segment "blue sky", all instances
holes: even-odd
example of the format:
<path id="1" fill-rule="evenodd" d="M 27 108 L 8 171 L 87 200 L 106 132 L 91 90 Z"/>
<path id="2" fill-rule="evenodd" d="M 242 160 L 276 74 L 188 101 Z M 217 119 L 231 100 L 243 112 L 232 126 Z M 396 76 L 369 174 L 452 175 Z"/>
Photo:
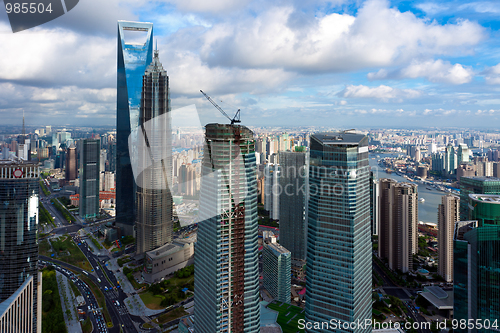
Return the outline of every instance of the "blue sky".
<path id="1" fill-rule="evenodd" d="M 309 1 L 255 0 L 173 0 L 169 1 L 129 0 L 81 0 L 77 7 L 62 17 L 34 29 L 12 34 L 5 11 L 0 10 L 0 35 L 3 60 L 0 65 L 0 123 L 19 123 L 23 109 L 30 125 L 111 125 L 115 123 L 116 95 L 116 20 L 152 21 L 163 65 L 170 75 L 173 109 L 195 104 L 198 110 L 209 112 L 208 121 L 224 121 L 198 91 L 202 89 L 215 99 L 229 114 L 241 107 L 243 124 L 255 126 L 298 126 L 307 125 L 355 128 L 368 127 L 416 127 L 427 126 L 498 127 L 500 110 L 500 1 L 463 1 L 313 0 Z"/>

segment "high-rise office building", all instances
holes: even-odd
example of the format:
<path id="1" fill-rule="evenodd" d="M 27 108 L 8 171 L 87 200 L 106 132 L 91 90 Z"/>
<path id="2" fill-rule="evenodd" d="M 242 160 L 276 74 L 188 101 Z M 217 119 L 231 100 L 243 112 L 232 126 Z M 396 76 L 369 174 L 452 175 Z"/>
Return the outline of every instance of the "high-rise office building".
<path id="1" fill-rule="evenodd" d="M 444 161 L 444 172 L 446 176 L 452 175 L 455 173 L 456 165 L 456 157 L 454 147 L 450 144 L 445 148 Z"/>
<path id="2" fill-rule="evenodd" d="M 417 185 L 408 183 L 399 183 L 391 179 L 380 179 L 380 219 L 379 242 L 379 257 L 388 259 L 389 267 L 394 270 L 400 270 L 405 273 L 413 269 L 413 254 L 417 253 L 418 249 L 418 198 Z"/>
<path id="3" fill-rule="evenodd" d="M 265 196 L 264 209 L 269 212 L 269 218 L 275 220 L 280 220 L 280 185 L 279 183 L 281 166 L 277 164 L 266 164 L 264 170 L 264 186 Z"/>
<path id="4" fill-rule="evenodd" d="M 75 180 L 78 176 L 78 172 L 77 155 L 76 148 L 73 144 L 73 146 L 69 147 L 67 151 L 66 163 L 65 170 L 65 179 L 66 181 Z"/>
<path id="5" fill-rule="evenodd" d="M 273 298 L 281 302 L 289 303 L 291 298 L 291 253 L 281 245 L 272 241 L 271 243 L 264 245 L 263 252 L 263 285 Z"/>
<path id="6" fill-rule="evenodd" d="M 305 189 L 307 188 L 307 174 L 306 153 L 302 152 L 280 152 L 279 157 L 281 168 L 279 180 L 280 191 L 279 196 L 280 243 L 282 245 L 291 252 L 292 258 L 298 260 L 306 260 L 306 226 L 305 222 L 306 214 L 306 203 L 307 198 Z"/>
<path id="7" fill-rule="evenodd" d="M 462 177 L 460 181 L 460 220 L 467 220 L 469 213 L 469 194 L 493 194 L 497 195 L 500 194 L 500 178 L 488 177 Z"/>
<path id="8" fill-rule="evenodd" d="M 372 314 L 371 293 L 372 251 L 370 217 L 370 193 L 369 184 L 370 170 L 368 160 L 368 136 L 346 132 L 338 133 L 319 133 L 311 136 L 309 170 L 309 193 L 307 239 L 306 292 L 305 322 L 328 322 L 333 319 L 345 323 L 349 323 L 371 319 Z M 353 329 L 338 329 L 337 332 L 371 332 L 371 327 L 366 326 Z M 310 332 L 332 332 L 328 328 L 308 330 Z"/>
<path id="9" fill-rule="evenodd" d="M 38 273 L 37 263 L 38 259 L 38 215 L 39 193 L 39 168 L 36 164 L 11 161 L 0 161 L 0 332 L 21 332 L 20 327 L 29 327 L 29 332 L 41 333 L 41 279 Z"/>
<path id="10" fill-rule="evenodd" d="M 455 222 L 459 220 L 459 215 L 460 199 L 457 197 L 449 194 L 441 198 L 442 203 L 438 207 L 438 244 L 439 248 L 438 255 L 438 274 L 447 282 L 453 282 L 453 234 Z"/>
<path id="11" fill-rule="evenodd" d="M 85 139 L 81 141 L 81 156 L 80 187 L 79 207 L 80 209 L 79 213 L 81 217 L 86 219 L 96 217 L 99 213 L 99 175 L 100 177 L 99 162 L 100 150 L 99 148 L 100 144 L 99 140 L 91 139 Z"/>
<path id="12" fill-rule="evenodd" d="M 141 254 L 172 242 L 173 230 L 173 201 L 169 184 L 172 184 L 172 173 L 171 144 L 172 136 L 171 131 L 169 83 L 167 73 L 163 68 L 159 60 L 159 55 L 156 49 L 153 60 L 146 70 L 143 79 L 140 109 L 139 126 L 148 127 L 146 140 L 141 140 L 137 147 L 141 173 L 137 178 L 137 215 L 136 219 L 137 253 Z"/>
<path id="13" fill-rule="evenodd" d="M 148 65 L 152 62 L 153 50 L 153 23 L 146 23 L 118 21 L 118 57 L 117 80 L 117 115 L 116 152 L 116 181 L 117 185 L 116 192 L 116 225 L 120 227 L 124 235 L 132 235 L 134 230 L 135 216 L 135 195 L 136 187 L 130 159 L 128 143 L 130 133 L 139 126 L 139 115 L 143 76 Z"/>
<path id="14" fill-rule="evenodd" d="M 463 143 L 459 145 L 457 155 L 457 164 L 459 165 L 462 163 L 468 163 L 469 161 L 469 157 L 470 155 L 468 145 Z"/>
<path id="15" fill-rule="evenodd" d="M 247 333 L 260 331 L 259 277 L 258 260 L 258 226 L 255 145 L 252 132 L 246 127 L 237 125 L 206 124 L 205 153 L 203 157 L 198 231 L 195 252 L 195 330 L 201 332 Z"/>
<path id="16" fill-rule="evenodd" d="M 462 332 L 482 332 L 497 331 L 497 329 L 491 329 L 500 316 L 500 288 L 498 282 L 500 278 L 499 264 L 500 260 L 500 195 L 491 195 L 469 194 L 469 203 L 472 207 L 469 211 L 469 216 L 474 220 L 457 222 L 455 227 L 454 242 L 455 247 L 454 254 L 454 317 L 458 322 L 471 320 L 475 322 L 488 323 L 488 329 L 477 329 L 476 325 L 470 330 L 459 328 L 455 331 Z"/>

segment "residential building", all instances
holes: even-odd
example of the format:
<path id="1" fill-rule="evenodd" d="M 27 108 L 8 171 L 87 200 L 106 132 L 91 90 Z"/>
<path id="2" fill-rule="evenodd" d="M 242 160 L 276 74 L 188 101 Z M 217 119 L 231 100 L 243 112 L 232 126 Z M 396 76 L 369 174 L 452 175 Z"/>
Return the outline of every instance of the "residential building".
<path id="1" fill-rule="evenodd" d="M 372 253 L 370 211 L 370 170 L 368 160 L 368 136 L 356 134 L 346 131 L 335 133 L 318 133 L 310 136 L 309 194 L 307 236 L 306 292 L 305 322 L 327 322 L 338 319 L 341 323 L 363 322 L 372 318 L 372 303 L 371 299 L 372 287 Z M 336 332 L 371 332 L 371 327 L 350 329 L 340 329 Z M 330 332 L 329 329 L 312 329 L 308 332 Z"/>
<path id="2" fill-rule="evenodd" d="M 255 144 L 252 132 L 246 127 L 238 125 L 209 124 L 205 125 L 205 153 L 203 157 L 198 231 L 195 249 L 195 330 L 199 332 L 254 333 L 260 332 L 260 308 L 258 256 L 258 228 Z"/>
<path id="3" fill-rule="evenodd" d="M 138 168 L 141 172 L 136 179 L 137 189 L 136 198 L 137 202 L 136 215 L 136 246 L 137 254 L 142 254 L 160 247 L 173 241 L 173 199 L 169 184 L 172 184 L 172 146 L 169 83 L 167 74 L 159 60 L 159 52 L 155 49 L 153 61 L 147 68 L 143 77 L 143 82 L 140 107 L 139 125 L 143 127 L 146 137 L 137 143 L 138 159 Z"/>
<path id="4" fill-rule="evenodd" d="M 298 260 L 306 260 L 306 225 L 305 223 L 307 198 L 305 188 L 307 188 L 307 155 L 303 152 L 279 152 L 279 158 L 281 165 L 281 171 L 279 179 L 280 192 L 279 197 L 280 242 L 281 245 L 290 251 L 293 259 Z"/>
<path id="5" fill-rule="evenodd" d="M 100 173 L 99 168 L 100 144 L 99 140 L 91 139 L 82 139 L 81 154 L 80 189 L 80 209 L 79 214 L 84 219 L 96 217 L 99 213 L 99 175 Z"/>
<path id="6" fill-rule="evenodd" d="M 404 273 L 413 270 L 413 254 L 418 253 L 418 188 L 416 184 L 406 183 L 399 183 L 391 179 L 380 179 L 380 219 L 379 242 L 379 256 L 388 260 L 389 267 L 394 270 L 399 270 Z"/>
<path id="7" fill-rule="evenodd" d="M 460 220 L 459 216 L 460 198 L 449 194 L 441 197 L 442 202 L 438 207 L 438 244 L 439 248 L 438 255 L 438 274 L 447 282 L 453 282 L 453 234 L 455 222 Z"/>
<path id="8" fill-rule="evenodd" d="M 18 332 L 41 333 L 41 299 L 42 295 L 41 286 L 41 280 L 38 270 L 38 239 L 39 183 L 40 172 L 38 165 L 19 160 L 0 160 L 0 332 Z M 28 327 L 29 330 L 23 331 L 23 327 Z"/>
<path id="9" fill-rule="evenodd" d="M 291 252 L 279 244 L 271 240 L 271 243 L 264 245 L 263 252 L 263 284 L 266 289 L 273 298 L 281 302 L 289 303 L 291 298 Z"/>
<path id="10" fill-rule="evenodd" d="M 117 115 L 116 152 L 116 181 L 117 185 L 116 192 L 117 197 L 116 216 L 116 223 L 122 230 L 124 235 L 133 235 L 136 212 L 135 196 L 136 190 L 135 181 L 130 160 L 128 140 L 131 132 L 139 126 L 139 116 L 143 76 L 148 65 L 152 62 L 153 50 L 153 27 L 152 23 L 118 21 L 118 44 L 117 79 Z M 146 37 L 139 41 L 132 36 Z M 125 39 L 130 36 L 130 40 Z"/>

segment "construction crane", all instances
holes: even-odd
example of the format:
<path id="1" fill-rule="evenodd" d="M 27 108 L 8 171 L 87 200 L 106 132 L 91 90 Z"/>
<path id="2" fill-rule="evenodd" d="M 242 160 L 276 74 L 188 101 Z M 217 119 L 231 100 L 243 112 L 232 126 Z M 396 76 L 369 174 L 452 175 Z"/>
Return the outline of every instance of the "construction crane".
<path id="1" fill-rule="evenodd" d="M 240 109 L 238 109 L 234 117 L 232 118 L 229 116 L 227 114 L 221 107 L 206 94 L 201 90 L 200 91 L 211 103 L 216 108 L 227 118 L 231 121 L 231 125 L 236 123 L 240 123 Z"/>

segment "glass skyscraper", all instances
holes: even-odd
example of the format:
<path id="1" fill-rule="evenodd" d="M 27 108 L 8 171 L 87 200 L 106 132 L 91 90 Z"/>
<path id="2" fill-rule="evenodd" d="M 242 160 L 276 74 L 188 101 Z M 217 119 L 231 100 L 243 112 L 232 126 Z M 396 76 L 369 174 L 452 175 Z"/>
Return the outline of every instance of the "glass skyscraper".
<path id="1" fill-rule="evenodd" d="M 100 162 L 100 141 L 96 139 L 83 139 L 81 145 L 81 162 L 80 183 L 79 214 L 84 219 L 96 217 L 99 213 L 99 188 Z"/>
<path id="2" fill-rule="evenodd" d="M 118 21 L 118 57 L 117 80 L 117 123 L 116 146 L 116 223 L 126 235 L 132 235 L 135 218 L 135 183 L 130 158 L 128 143 L 130 132 L 138 127 L 143 76 L 148 65 L 152 62 L 153 48 L 153 24 L 149 23 Z"/>
<path id="3" fill-rule="evenodd" d="M 351 329 L 344 325 L 358 321 L 363 322 L 372 316 L 371 288 L 372 280 L 372 255 L 370 209 L 370 170 L 368 160 L 368 136 L 346 132 L 339 133 L 320 133 L 311 136 L 309 178 L 309 194 L 307 239 L 306 296 L 305 321 L 320 328 L 313 328 L 307 332 L 371 332 L 371 326 Z M 332 319 L 340 321 L 342 328 L 335 328 L 328 325 Z"/>
<path id="4" fill-rule="evenodd" d="M 200 219 L 195 250 L 195 331 L 211 333 L 255 333 L 260 332 L 259 275 L 258 258 L 258 224 L 255 143 L 252 132 L 246 127 L 237 125 L 207 124 L 206 129 L 204 155 L 202 165 L 202 173 L 200 199 Z"/>
<path id="5" fill-rule="evenodd" d="M 306 153 L 302 152 L 279 152 L 279 161 L 281 166 L 281 170 L 279 178 L 280 191 L 279 200 L 280 240 L 280 244 L 290 251 L 293 259 L 302 260 L 306 259 L 305 243 L 306 239 L 305 215 L 306 213 L 306 192 L 305 190 L 307 182 L 306 157 Z"/>
<path id="6" fill-rule="evenodd" d="M 469 194 L 493 194 L 497 195 L 500 194 L 500 178 L 488 177 L 481 176 L 479 177 L 461 177 L 460 182 L 460 220 L 467 220 L 469 215 L 469 205 Z"/>
<path id="7" fill-rule="evenodd" d="M 4 309 L 3 302 L 16 293 L 31 276 L 34 280 L 33 285 L 32 312 L 29 320 L 33 321 L 33 332 L 37 332 L 37 319 L 42 315 L 38 308 L 41 297 L 39 286 L 41 282 L 39 278 L 37 265 L 38 257 L 38 225 L 39 183 L 39 167 L 34 164 L 0 160 L 0 315 Z M 15 318 L 11 318 L 11 322 L 6 324 L 17 328 L 17 321 L 21 319 L 21 314 L 17 314 Z"/>
<path id="8" fill-rule="evenodd" d="M 139 125 L 145 130 L 140 132 L 145 135 L 144 140 L 139 140 L 137 147 L 139 168 L 142 172 L 137 177 L 137 214 L 136 218 L 137 252 L 139 254 L 158 248 L 172 241 L 173 227 L 173 202 L 169 184 L 172 185 L 172 160 L 170 107 L 169 83 L 167 74 L 159 60 L 159 55 L 156 49 L 152 63 L 148 67 L 143 78 Z"/>

